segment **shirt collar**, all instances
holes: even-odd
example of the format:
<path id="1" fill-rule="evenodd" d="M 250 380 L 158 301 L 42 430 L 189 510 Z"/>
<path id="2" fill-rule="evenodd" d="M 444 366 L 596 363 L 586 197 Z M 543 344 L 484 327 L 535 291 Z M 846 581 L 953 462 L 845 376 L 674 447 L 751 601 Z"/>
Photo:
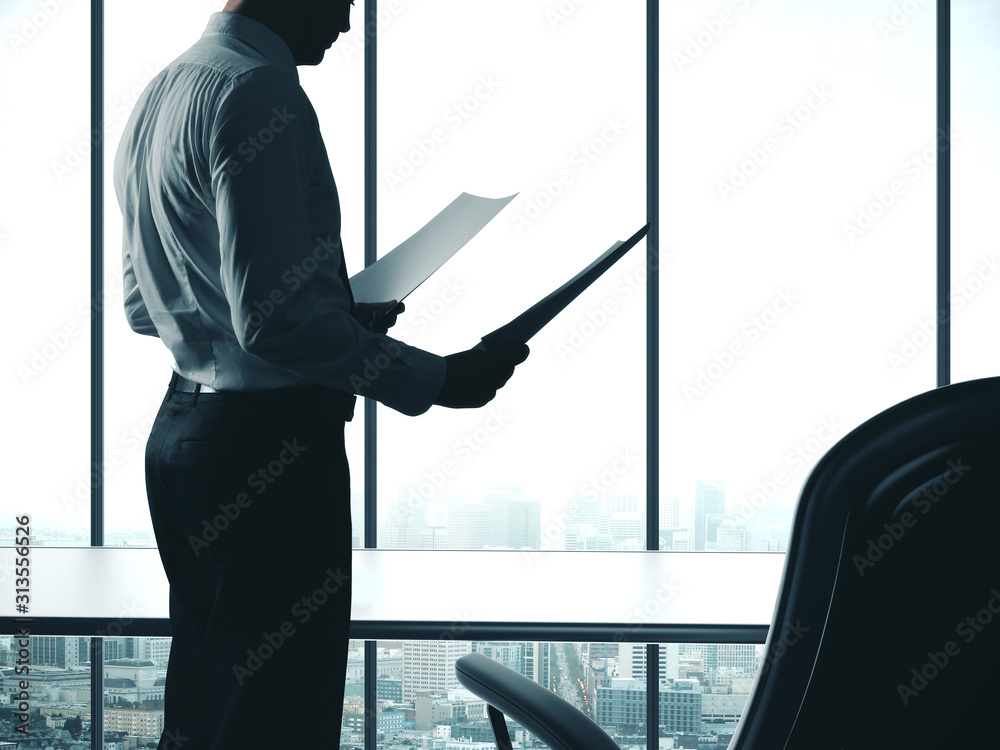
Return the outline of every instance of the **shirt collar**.
<path id="1" fill-rule="evenodd" d="M 211 15 L 203 36 L 211 34 L 222 34 L 231 36 L 251 46 L 278 68 L 284 69 L 298 82 L 298 72 L 290 49 L 280 36 L 263 24 L 239 14 L 230 12 L 216 12 Z"/>

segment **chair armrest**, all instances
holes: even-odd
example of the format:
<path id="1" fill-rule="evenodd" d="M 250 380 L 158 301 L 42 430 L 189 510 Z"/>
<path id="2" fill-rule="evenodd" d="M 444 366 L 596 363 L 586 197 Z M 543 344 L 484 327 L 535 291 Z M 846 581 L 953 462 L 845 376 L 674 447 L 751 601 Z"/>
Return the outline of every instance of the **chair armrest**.
<path id="1" fill-rule="evenodd" d="M 554 750 L 621 750 L 602 728 L 555 693 L 482 654 L 473 653 L 456 660 L 456 675 L 462 685 L 517 722 Z"/>

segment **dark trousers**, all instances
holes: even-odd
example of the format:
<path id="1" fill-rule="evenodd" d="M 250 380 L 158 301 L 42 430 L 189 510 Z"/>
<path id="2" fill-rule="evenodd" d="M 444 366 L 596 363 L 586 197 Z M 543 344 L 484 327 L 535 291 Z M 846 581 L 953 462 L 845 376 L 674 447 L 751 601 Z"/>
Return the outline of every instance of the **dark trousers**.
<path id="1" fill-rule="evenodd" d="M 241 750 L 281 742 L 281 736 L 294 736 L 296 745 L 338 749 L 345 679 L 351 600 L 351 534 L 349 475 L 344 443 L 344 393 L 311 387 L 252 393 L 188 393 L 176 391 L 174 378 L 158 413 L 146 449 L 147 491 L 154 532 L 170 588 L 170 619 L 173 638 L 165 686 L 165 723 L 158 750 Z"/>

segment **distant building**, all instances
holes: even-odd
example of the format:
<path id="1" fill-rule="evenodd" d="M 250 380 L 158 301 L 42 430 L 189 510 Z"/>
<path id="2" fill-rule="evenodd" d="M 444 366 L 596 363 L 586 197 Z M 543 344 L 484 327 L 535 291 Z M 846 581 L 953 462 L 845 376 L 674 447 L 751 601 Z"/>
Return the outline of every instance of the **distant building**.
<path id="1" fill-rule="evenodd" d="M 403 702 L 403 679 L 382 678 L 377 680 L 377 699 L 398 702 Z"/>
<path id="2" fill-rule="evenodd" d="M 412 701 L 419 692 L 432 692 L 444 695 L 460 686 L 455 673 L 454 663 L 457 659 L 471 652 L 471 643 L 455 640 L 441 641 L 406 641 L 403 645 L 403 701 Z"/>
<path id="3" fill-rule="evenodd" d="M 645 644 L 635 643 L 620 643 L 619 648 L 619 677 L 626 679 L 637 679 L 645 681 L 647 677 L 646 668 L 646 649 Z M 660 681 L 677 678 L 679 651 L 679 644 L 673 643 L 659 644 L 659 677 Z"/>
<path id="4" fill-rule="evenodd" d="M 596 721 L 601 727 L 617 727 L 620 731 L 641 733 L 645 732 L 646 718 L 646 682 L 642 680 L 613 679 L 609 687 L 597 686 Z M 702 700 L 702 688 L 696 680 L 676 680 L 673 684 L 661 683 L 659 694 L 659 724 L 668 732 L 699 732 L 701 728 Z"/>
<path id="5" fill-rule="evenodd" d="M 483 496 L 483 503 L 491 512 L 489 546 L 517 549 L 529 548 L 538 549 L 541 545 L 541 502 L 524 499 L 521 487 L 501 484 Z"/>
<path id="6" fill-rule="evenodd" d="M 445 742 L 444 746 L 445 750 L 496 750 L 496 746 L 492 741 L 482 742 L 472 742 L 452 739 Z"/>
<path id="7" fill-rule="evenodd" d="M 607 495 L 607 501 L 608 532 L 614 541 L 615 549 L 626 549 L 634 546 L 638 549 L 644 549 L 645 505 L 641 504 L 638 495 Z"/>
<path id="8" fill-rule="evenodd" d="M 680 528 L 679 505 L 679 496 L 659 497 L 658 508 L 659 515 L 658 524 L 661 530 Z"/>
<path id="9" fill-rule="evenodd" d="M 472 649 L 473 653 L 480 653 L 519 673 L 523 674 L 525 669 L 524 663 L 525 644 L 520 642 L 472 642 Z"/>
<path id="10" fill-rule="evenodd" d="M 80 666 L 79 638 L 59 636 L 32 636 L 30 640 L 31 644 L 31 665 L 36 666 L 50 666 L 65 669 L 74 669 Z"/>
<path id="11" fill-rule="evenodd" d="M 715 548 L 716 539 L 713 534 L 709 536 L 708 515 L 717 515 L 721 517 L 725 511 L 725 483 L 721 480 L 697 480 L 695 484 L 695 519 L 694 540 L 696 552 Z M 713 546 L 709 547 L 710 542 Z"/>
<path id="12" fill-rule="evenodd" d="M 471 550 L 482 549 L 490 545 L 491 536 L 492 509 L 482 504 L 474 503 L 459 505 L 454 505 L 449 508 L 449 521 L 447 539 L 448 549 L 466 549 Z"/>
<path id="13" fill-rule="evenodd" d="M 380 519 L 378 527 L 378 544 L 379 548 L 398 549 L 417 549 L 424 548 L 424 532 L 429 527 L 427 498 L 415 487 L 404 487 L 400 491 L 396 502 L 390 506 L 385 518 Z"/>
<path id="14" fill-rule="evenodd" d="M 752 543 L 751 533 L 742 519 L 724 518 L 721 524 L 716 531 L 716 550 L 727 552 L 752 552 Z"/>
<path id="15" fill-rule="evenodd" d="M 403 731 L 405 722 L 405 712 L 400 710 L 390 710 L 376 712 L 376 732 L 381 733 Z M 344 712 L 342 725 L 348 732 L 363 733 L 365 726 L 365 712 Z"/>
<path id="16" fill-rule="evenodd" d="M 729 723 L 735 723 L 739 721 L 749 697 L 748 693 L 710 693 L 702 695 L 702 722 L 706 724 L 722 721 Z"/>
<path id="17" fill-rule="evenodd" d="M 123 709 L 111 707 L 106 707 L 104 713 L 104 728 L 106 732 L 122 732 L 132 736 L 159 737 L 164 730 L 164 713 L 162 709 L 151 710 L 135 709 Z"/>
<path id="18" fill-rule="evenodd" d="M 446 737 L 476 743 L 492 743 L 494 740 L 492 728 L 489 722 L 477 722 L 475 723 L 459 723 L 449 726 L 450 733 Z M 513 731 L 509 733 L 513 736 Z"/>
<path id="19" fill-rule="evenodd" d="M 685 530 L 680 531 L 674 531 L 672 535 L 672 543 L 670 547 L 671 551 L 695 551 L 695 536 L 693 532 Z"/>
<path id="20" fill-rule="evenodd" d="M 521 674 L 547 688 L 550 684 L 551 668 L 551 654 L 552 644 L 541 642 L 526 642 L 524 646 L 524 670 Z"/>
<path id="21" fill-rule="evenodd" d="M 130 658 L 153 661 L 161 669 L 166 669 L 168 663 L 172 639 L 168 637 L 136 637 L 125 639 L 129 644 L 126 655 Z"/>
<path id="22" fill-rule="evenodd" d="M 139 703 L 150 700 L 164 700 L 164 679 L 158 676 L 159 668 L 153 661 L 145 659 L 117 659 L 104 662 L 104 689 L 106 699 L 113 703 L 120 701 Z"/>

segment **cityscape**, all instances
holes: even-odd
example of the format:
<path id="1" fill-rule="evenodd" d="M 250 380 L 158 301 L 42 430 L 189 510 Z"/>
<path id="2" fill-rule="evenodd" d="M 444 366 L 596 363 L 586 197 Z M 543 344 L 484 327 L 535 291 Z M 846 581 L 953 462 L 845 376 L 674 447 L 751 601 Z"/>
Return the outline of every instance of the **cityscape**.
<path id="1" fill-rule="evenodd" d="M 495 747 L 484 701 L 460 686 L 455 674 L 455 661 L 468 653 L 482 653 L 551 689 L 605 729 L 623 749 L 645 747 L 646 679 L 645 644 L 446 641 L 379 642 L 377 652 L 377 706 L 374 713 L 379 749 L 488 750 Z M 659 705 L 661 748 L 727 748 L 751 690 L 763 646 L 748 644 L 670 644 L 660 646 L 660 682 Z M 0 637 L 0 748 L 26 746 L 29 740 L 59 750 L 83 750 L 90 747 L 91 706 L 89 637 L 35 636 L 31 638 L 31 707 L 27 727 L 18 730 L 17 702 L 18 682 L 12 666 L 17 653 L 11 637 Z M 104 748 L 112 750 L 155 747 L 164 729 L 163 696 L 171 639 L 162 637 L 104 638 Z M 364 642 L 352 641 L 347 667 L 340 748 L 361 750 L 364 746 Z M 508 729 L 516 747 L 537 748 L 545 746 L 508 719 Z"/>
<path id="2" fill-rule="evenodd" d="M 482 653 L 554 691 L 604 728 L 622 748 L 646 748 L 646 669 L 645 644 L 453 641 L 381 641 L 377 643 L 377 707 L 367 715 L 364 697 L 364 642 L 352 640 L 347 667 L 340 747 L 363 749 L 366 715 L 376 722 L 379 750 L 488 750 L 495 747 L 484 701 L 463 688 L 455 677 L 455 661 L 468 653 Z M 494 485 L 472 503 L 463 495 L 422 496 L 415 487 L 403 487 L 378 521 L 378 547 L 392 549 L 488 549 L 639 550 L 645 547 L 645 501 L 638 495 L 583 493 L 567 500 L 565 513 L 543 519 L 541 502 L 527 498 L 519 485 Z M 660 748 L 727 748 L 745 705 L 764 649 L 761 644 L 660 644 L 659 694 Z M 0 637 L 0 745 L 37 740 L 59 750 L 91 747 L 90 637 L 32 636 L 31 640 L 31 708 L 27 727 L 17 715 L 18 681 L 14 666 L 18 650 L 13 637 Z M 113 750 L 154 747 L 163 731 L 163 696 L 170 637 L 104 637 L 104 747 Z M 659 500 L 660 549 L 679 551 L 784 551 L 787 540 L 778 527 L 753 527 L 727 504 L 724 481 L 695 481 L 693 502 L 683 509 L 678 495 Z M 514 747 L 529 749 L 544 745 L 507 719 Z M 110 533 L 109 544 L 151 546 L 141 533 Z M 361 546 L 362 494 L 352 495 L 355 547 Z M 75 541 L 39 529 L 33 545 L 67 546 Z"/>

